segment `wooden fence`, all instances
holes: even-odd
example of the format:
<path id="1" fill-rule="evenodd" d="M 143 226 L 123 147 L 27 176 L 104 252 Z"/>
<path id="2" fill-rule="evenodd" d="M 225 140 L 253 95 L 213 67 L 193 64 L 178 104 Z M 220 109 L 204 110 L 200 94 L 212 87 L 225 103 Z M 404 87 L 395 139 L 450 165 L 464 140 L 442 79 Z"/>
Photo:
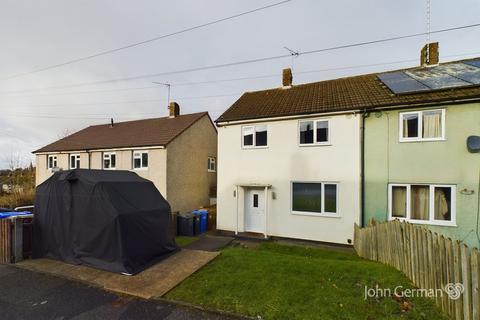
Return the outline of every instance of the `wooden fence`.
<path id="1" fill-rule="evenodd" d="M 447 284 L 461 283 L 464 287 L 464 291 L 460 298 L 455 300 L 450 298 L 444 290 L 442 295 L 435 297 L 436 303 L 443 311 L 453 319 L 480 319 L 480 252 L 476 249 L 469 249 L 466 245 L 433 232 L 422 226 L 413 225 L 409 223 L 397 221 L 391 221 L 360 229 L 356 224 L 354 247 L 359 256 L 389 265 L 401 271 L 412 280 L 415 286 L 424 289 L 445 290 Z"/>
<path id="2" fill-rule="evenodd" d="M 11 243 L 12 237 L 12 224 L 10 219 L 0 219 L 0 263 L 11 263 L 12 253 L 12 247 Z"/>

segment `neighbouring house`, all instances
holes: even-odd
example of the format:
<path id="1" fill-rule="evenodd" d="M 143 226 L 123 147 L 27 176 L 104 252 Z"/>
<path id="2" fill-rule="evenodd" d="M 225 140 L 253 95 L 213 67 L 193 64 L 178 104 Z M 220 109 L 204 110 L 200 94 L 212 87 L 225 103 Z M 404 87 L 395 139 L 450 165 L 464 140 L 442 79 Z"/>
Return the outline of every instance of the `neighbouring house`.
<path id="1" fill-rule="evenodd" d="M 479 247 L 480 165 L 480 153 L 470 153 L 467 148 L 467 138 L 480 135 L 480 59 L 476 59 L 438 64 L 438 43 L 431 44 L 430 53 L 433 61 L 423 61 L 424 67 L 414 68 L 381 74 L 377 76 L 385 86 L 381 89 L 386 94 L 371 92 L 381 102 L 366 115 L 365 122 L 365 175 L 366 179 L 365 198 L 365 223 L 372 219 L 379 221 L 399 219 L 425 225 L 431 230 L 455 239 L 461 240 L 474 247 Z"/>
<path id="2" fill-rule="evenodd" d="M 216 186 L 217 172 L 217 131 L 207 112 L 180 115 L 180 106 L 173 101 L 169 106 L 169 117 L 121 122 L 91 126 L 50 144 L 33 152 L 36 156 L 36 186 L 51 176 L 54 171 L 80 168 L 112 170 L 132 170 L 142 177 L 151 180 L 170 204 L 173 211 L 186 211 L 210 204 L 212 193 Z"/>
<path id="3" fill-rule="evenodd" d="M 357 105 L 350 102 L 358 93 L 350 90 L 349 81 L 337 80 L 299 85 L 293 85 L 291 69 L 284 69 L 283 74 L 283 86 L 279 88 L 245 93 L 223 114 L 217 119 L 219 152 L 217 204 L 217 229 L 239 233 L 250 232 L 273 236 L 304 239 L 347 244 L 353 242 L 353 224 L 360 220 L 360 132 L 361 118 Z"/>
<path id="4" fill-rule="evenodd" d="M 478 59 L 438 65 L 438 44 L 431 44 L 421 52 L 422 67 L 393 72 L 362 75 L 293 86 L 290 69 L 283 70 L 283 87 L 272 89 L 245 93 L 217 120 L 219 152 L 217 215 L 217 228 L 237 233 L 250 232 L 271 236 L 286 237 L 347 244 L 353 240 L 354 223 L 365 225 L 372 217 L 378 221 L 400 218 L 429 225 L 440 224 L 442 233 L 461 239 L 464 235 L 476 239 L 475 227 L 478 223 L 480 154 L 468 153 L 466 145 L 467 136 L 480 134 L 480 67 Z M 433 215 L 444 217 L 440 223 L 434 223 Z M 392 205 L 396 214 L 391 215 Z M 413 207 L 423 210 L 414 212 Z M 455 84 L 452 78 L 459 78 Z"/>

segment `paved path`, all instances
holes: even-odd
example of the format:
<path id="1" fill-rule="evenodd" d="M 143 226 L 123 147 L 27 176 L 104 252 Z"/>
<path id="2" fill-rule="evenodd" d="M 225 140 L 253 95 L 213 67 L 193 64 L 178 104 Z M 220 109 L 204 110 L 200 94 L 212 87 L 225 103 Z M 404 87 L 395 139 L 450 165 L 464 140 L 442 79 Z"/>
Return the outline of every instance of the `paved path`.
<path id="1" fill-rule="evenodd" d="M 0 265 L 0 320 L 32 319 L 39 320 L 65 320 L 69 319 L 76 320 L 98 320 L 159 319 L 175 320 L 180 319 L 234 319 L 228 317 L 179 306 L 160 301 L 140 299 L 118 295 L 71 281 L 5 265 Z"/>
<path id="2" fill-rule="evenodd" d="M 209 235 L 207 234 L 202 236 L 197 240 L 185 246 L 186 249 L 197 250 L 212 252 L 219 251 L 235 239 L 233 237 L 219 236 Z"/>

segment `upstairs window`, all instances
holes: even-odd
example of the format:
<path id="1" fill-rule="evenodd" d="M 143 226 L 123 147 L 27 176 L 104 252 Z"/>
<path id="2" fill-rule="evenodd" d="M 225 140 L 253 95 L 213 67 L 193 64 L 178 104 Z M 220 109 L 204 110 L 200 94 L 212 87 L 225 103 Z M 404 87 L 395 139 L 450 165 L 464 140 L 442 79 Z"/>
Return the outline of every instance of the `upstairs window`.
<path id="1" fill-rule="evenodd" d="M 390 219 L 396 219 L 407 220 L 416 223 L 443 225 L 455 225 L 455 196 L 456 190 L 455 186 L 449 185 L 408 184 L 389 184 L 389 213 Z"/>
<path id="2" fill-rule="evenodd" d="M 116 167 L 116 154 L 112 152 L 108 152 L 103 154 L 103 168 L 106 169 L 115 169 Z"/>
<path id="3" fill-rule="evenodd" d="M 136 169 L 148 169 L 148 152 L 146 151 L 134 151 L 133 154 L 133 168 Z"/>
<path id="4" fill-rule="evenodd" d="M 329 122 L 328 120 L 310 120 L 306 121 L 299 121 L 299 145 L 322 145 L 329 144 L 330 141 Z"/>
<path id="5" fill-rule="evenodd" d="M 55 155 L 48 155 L 47 160 L 47 169 L 52 169 L 57 167 L 57 156 Z"/>
<path id="6" fill-rule="evenodd" d="M 443 140 L 445 137 L 445 109 L 439 109 L 437 110 L 430 110 L 400 113 L 400 121 L 399 126 L 400 130 L 399 134 L 400 138 L 400 142 L 419 141 L 428 141 Z"/>
<path id="7" fill-rule="evenodd" d="M 76 169 L 80 168 L 80 155 L 78 154 L 71 154 L 69 158 L 70 158 L 70 169 Z"/>
<path id="8" fill-rule="evenodd" d="M 266 125 L 257 125 L 255 126 L 248 126 L 242 127 L 242 145 L 244 148 L 265 147 L 268 145 L 268 129 Z"/>
<path id="9" fill-rule="evenodd" d="M 216 158 L 212 157 L 208 157 L 208 166 L 207 168 L 208 172 L 216 172 Z"/>

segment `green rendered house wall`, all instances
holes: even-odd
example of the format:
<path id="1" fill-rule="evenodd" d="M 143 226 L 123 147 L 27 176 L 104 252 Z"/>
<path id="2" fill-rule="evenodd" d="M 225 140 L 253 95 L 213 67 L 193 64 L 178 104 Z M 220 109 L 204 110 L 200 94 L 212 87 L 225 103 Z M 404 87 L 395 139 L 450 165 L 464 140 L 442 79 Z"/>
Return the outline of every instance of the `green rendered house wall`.
<path id="1" fill-rule="evenodd" d="M 470 246 L 475 247 L 480 247 L 480 242 L 477 237 L 476 230 L 479 201 L 480 153 L 473 154 L 468 152 L 466 145 L 466 138 L 471 135 L 480 135 L 480 103 L 469 103 L 471 104 L 452 105 L 414 109 L 407 109 L 410 111 L 446 108 L 445 135 L 446 140 L 442 141 L 422 142 L 399 142 L 399 113 L 407 110 L 393 110 L 372 113 L 365 121 L 365 222 L 374 219 L 381 222 L 388 220 L 388 183 L 396 183 L 456 184 L 457 188 L 456 197 L 456 227 L 448 226 L 428 226 L 431 230 L 452 238 L 462 240 Z M 463 189 L 474 190 L 472 195 L 462 191 Z"/>

